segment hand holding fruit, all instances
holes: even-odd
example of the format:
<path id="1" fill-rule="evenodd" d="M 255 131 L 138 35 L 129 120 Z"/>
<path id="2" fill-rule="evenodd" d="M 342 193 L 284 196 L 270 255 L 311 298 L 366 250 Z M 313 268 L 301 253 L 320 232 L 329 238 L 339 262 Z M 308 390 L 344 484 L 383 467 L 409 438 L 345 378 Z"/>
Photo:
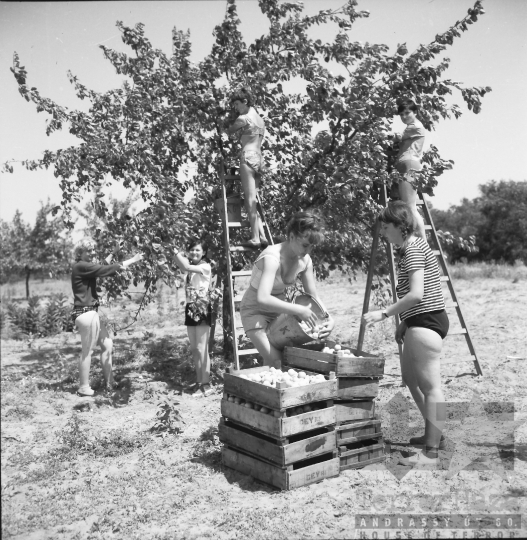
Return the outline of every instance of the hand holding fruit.
<path id="1" fill-rule="evenodd" d="M 318 320 L 317 316 L 309 307 L 305 306 L 297 306 L 299 310 L 298 317 L 303 321 L 307 323 L 311 328 L 315 328 Z"/>
<path id="2" fill-rule="evenodd" d="M 327 338 L 334 328 L 335 324 L 335 321 L 330 316 L 324 323 L 321 327 L 319 333 L 319 339 L 323 339 Z"/>
<path id="3" fill-rule="evenodd" d="M 363 315 L 363 319 L 367 326 L 371 326 L 370 325 L 375 323 L 380 322 L 384 319 L 383 311 L 379 310 L 378 311 L 374 311 L 367 313 Z"/>

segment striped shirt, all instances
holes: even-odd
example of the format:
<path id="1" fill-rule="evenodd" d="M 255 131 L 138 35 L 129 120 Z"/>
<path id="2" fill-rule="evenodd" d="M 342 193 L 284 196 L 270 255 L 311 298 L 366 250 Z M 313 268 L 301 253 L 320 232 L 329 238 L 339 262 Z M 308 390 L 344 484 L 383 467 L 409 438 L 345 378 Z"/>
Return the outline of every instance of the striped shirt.
<path id="1" fill-rule="evenodd" d="M 412 316 L 422 313 L 441 310 L 445 308 L 444 299 L 441 286 L 439 269 L 436 258 L 427 243 L 422 238 L 416 238 L 411 244 L 407 246 L 398 264 L 398 281 L 396 289 L 397 297 L 400 299 L 406 296 L 410 291 L 409 272 L 417 270 L 424 269 L 424 294 L 422 299 L 417 305 L 399 315 L 402 321 Z"/>

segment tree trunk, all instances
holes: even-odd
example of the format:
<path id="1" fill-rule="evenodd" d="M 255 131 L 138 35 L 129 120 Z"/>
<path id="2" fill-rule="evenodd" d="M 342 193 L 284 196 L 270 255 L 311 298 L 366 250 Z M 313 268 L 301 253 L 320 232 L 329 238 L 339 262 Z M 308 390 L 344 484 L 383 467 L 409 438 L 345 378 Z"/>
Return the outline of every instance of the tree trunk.
<path id="1" fill-rule="evenodd" d="M 31 270 L 30 268 L 26 266 L 25 268 L 26 274 L 26 298 L 29 298 L 30 294 L 29 289 L 29 281 Z"/>

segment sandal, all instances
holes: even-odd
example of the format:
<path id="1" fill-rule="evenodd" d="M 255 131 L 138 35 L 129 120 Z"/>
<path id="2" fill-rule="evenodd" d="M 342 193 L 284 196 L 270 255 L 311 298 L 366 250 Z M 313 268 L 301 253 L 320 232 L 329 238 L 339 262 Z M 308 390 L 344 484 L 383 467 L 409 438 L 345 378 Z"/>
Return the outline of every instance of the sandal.
<path id="1" fill-rule="evenodd" d="M 191 394 L 192 397 L 203 397 L 204 395 L 203 386 L 200 384 L 196 384 L 196 388 Z"/>
<path id="2" fill-rule="evenodd" d="M 202 385 L 201 388 L 205 397 L 206 397 L 214 393 L 214 389 L 211 387 L 209 383 L 206 383 Z"/>

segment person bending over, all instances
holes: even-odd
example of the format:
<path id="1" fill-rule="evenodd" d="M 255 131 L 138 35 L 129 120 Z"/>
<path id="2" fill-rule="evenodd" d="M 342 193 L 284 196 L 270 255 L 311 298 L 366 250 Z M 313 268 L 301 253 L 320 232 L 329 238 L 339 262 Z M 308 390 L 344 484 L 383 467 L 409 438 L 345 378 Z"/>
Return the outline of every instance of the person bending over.
<path id="1" fill-rule="evenodd" d="M 410 438 L 410 444 L 423 446 L 422 452 L 402 461 L 406 464 L 437 465 L 438 459 L 438 450 L 445 447 L 445 441 L 442 435 L 445 421 L 446 409 L 444 396 L 441 388 L 440 369 L 440 357 L 443 341 L 448 332 L 449 322 L 442 293 L 439 270 L 435 256 L 423 238 L 417 236 L 414 214 L 410 206 L 402 201 L 393 201 L 378 216 L 381 226 L 381 233 L 387 241 L 400 246 L 400 259 L 398 263 L 397 302 L 382 311 L 373 311 L 362 316 L 367 325 L 379 322 L 398 313 L 402 321 L 396 331 L 395 338 L 398 343 L 403 343 L 403 352 L 401 360 L 402 377 L 425 421 L 425 436 Z"/>
<path id="2" fill-rule="evenodd" d="M 266 330 L 270 322 L 283 313 L 293 315 L 308 323 L 311 328 L 317 324 L 317 315 L 308 307 L 286 302 L 285 287 L 293 285 L 297 277 L 300 276 L 305 292 L 313 296 L 322 305 L 317 293 L 312 261 L 310 255 L 313 246 L 323 241 L 323 226 L 319 217 L 309 212 L 298 212 L 292 218 L 286 228 L 287 238 L 285 242 L 267 247 L 256 260 L 253 267 L 249 286 L 242 299 L 240 311 L 242 323 L 246 334 L 263 358 L 265 365 L 281 368 L 282 352 L 274 347 L 269 341 Z M 333 319 L 329 318 L 323 326 L 318 338 L 323 339 L 329 335 L 335 324 Z"/>

